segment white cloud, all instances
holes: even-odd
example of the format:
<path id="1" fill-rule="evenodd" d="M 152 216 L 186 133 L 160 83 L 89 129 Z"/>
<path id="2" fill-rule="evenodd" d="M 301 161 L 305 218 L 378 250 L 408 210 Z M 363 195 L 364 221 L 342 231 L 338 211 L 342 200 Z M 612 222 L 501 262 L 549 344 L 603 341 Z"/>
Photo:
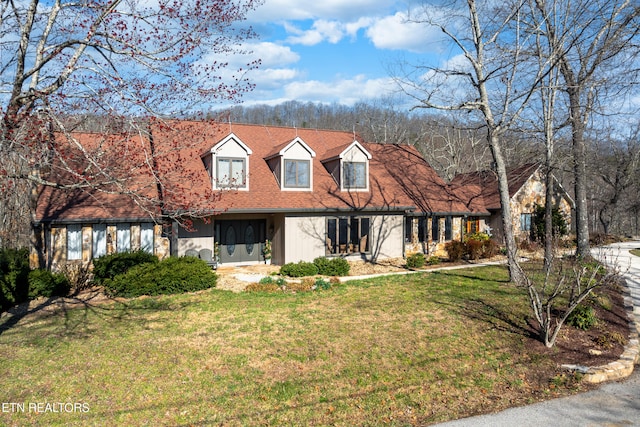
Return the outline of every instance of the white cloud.
<path id="1" fill-rule="evenodd" d="M 288 47 L 269 42 L 260 42 L 258 43 L 249 43 L 238 48 L 247 53 L 228 54 L 216 53 L 205 54 L 192 68 L 196 74 L 205 69 L 207 64 L 218 63 L 228 63 L 227 67 L 218 71 L 215 76 L 220 76 L 224 81 L 232 82 L 235 78 L 237 69 L 247 69 L 247 64 L 260 59 L 260 64 L 258 68 L 248 72 L 247 76 L 251 82 L 265 89 L 279 88 L 286 83 L 301 77 L 301 73 L 292 65 L 300 61 L 300 56 Z"/>
<path id="2" fill-rule="evenodd" d="M 253 51 L 252 56 L 261 60 L 263 66 L 267 67 L 277 66 L 299 62 L 300 57 L 298 53 L 292 51 L 290 47 L 268 42 L 260 42 L 262 43 L 251 44 L 247 45 L 247 49 Z"/>
<path id="3" fill-rule="evenodd" d="M 382 49 L 401 50 L 406 50 L 420 53 L 437 50 L 436 45 L 442 40 L 442 33 L 438 30 L 423 23 L 409 22 L 406 12 L 397 12 L 396 14 L 379 19 L 367 29 L 366 33 L 373 43 L 375 47 Z"/>
<path id="4" fill-rule="evenodd" d="M 347 2 L 343 0 L 327 0 L 307 2 L 302 2 L 299 0 L 266 0 L 264 4 L 248 15 L 249 21 L 254 22 L 279 22 L 291 20 L 308 20 L 321 19 L 336 20 L 345 22 L 358 20 L 361 16 L 374 16 L 387 13 L 389 9 L 398 2 L 395 0 L 352 0 Z"/>
<path id="5" fill-rule="evenodd" d="M 285 86 L 284 90 L 285 94 L 285 98 L 303 101 L 311 101 L 331 103 L 335 102 L 340 104 L 351 105 L 359 101 L 377 98 L 387 93 L 394 87 L 390 78 L 367 79 L 365 75 L 359 75 L 351 79 L 346 79 L 330 81 L 320 81 L 314 80 L 293 82 Z"/>
<path id="6" fill-rule="evenodd" d="M 345 29 L 343 25 L 336 21 L 331 21 L 319 20 L 314 22 L 312 28 L 309 30 L 302 30 L 290 24 L 285 24 L 285 28 L 287 32 L 293 34 L 293 35 L 287 38 L 287 42 L 293 44 L 300 44 L 310 46 L 318 44 L 326 40 L 327 41 L 334 44 L 339 42 L 343 37 L 345 33 Z"/>
<path id="7" fill-rule="evenodd" d="M 285 23 L 284 27 L 287 32 L 292 35 L 287 38 L 287 42 L 293 44 L 300 44 L 308 46 L 312 46 L 320 43 L 326 41 L 333 44 L 340 42 L 345 37 L 355 38 L 359 30 L 368 26 L 373 20 L 370 18 L 361 18 L 353 22 L 343 23 L 336 21 L 318 20 L 313 23 L 311 29 L 305 30 L 299 28 L 289 23 Z"/>

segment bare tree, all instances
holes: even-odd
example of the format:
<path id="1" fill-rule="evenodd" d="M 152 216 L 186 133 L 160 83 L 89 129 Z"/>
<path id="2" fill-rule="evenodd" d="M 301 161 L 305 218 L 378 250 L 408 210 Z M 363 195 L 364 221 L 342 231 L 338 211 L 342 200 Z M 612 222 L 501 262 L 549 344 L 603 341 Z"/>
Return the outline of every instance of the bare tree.
<path id="1" fill-rule="evenodd" d="M 617 218 L 623 217 L 630 207 L 623 202 L 634 200 L 633 195 L 627 193 L 636 184 L 640 167 L 640 143 L 637 132 L 624 141 L 620 141 L 610 138 L 604 138 L 598 141 L 594 161 L 590 163 L 596 172 L 592 175 L 596 180 L 593 188 L 599 190 L 595 194 L 597 215 L 604 234 L 609 234 L 611 225 L 616 224 L 621 225 Z"/>
<path id="2" fill-rule="evenodd" d="M 138 117 L 165 114 L 173 115 L 223 99 L 233 99 L 252 88 L 245 72 L 258 65 L 254 61 L 236 69 L 229 69 L 228 62 L 215 58 L 233 53 L 242 53 L 242 43 L 255 35 L 250 29 L 239 25 L 248 11 L 260 4 L 261 0 L 162 0 L 152 3 L 142 1 L 96 0 L 81 2 L 27 0 L 23 2 L 1 1 L 0 6 L 0 47 L 3 53 L 0 57 L 0 89 L 4 106 L 0 112 L 0 163 L 10 166 L 0 168 L 0 186 L 28 192 L 30 221 L 34 223 L 39 189 L 45 186 L 76 191 L 83 188 L 93 191 L 105 185 L 112 187 L 121 178 L 112 176 L 94 147 L 83 147 L 81 140 L 71 135 L 74 129 L 64 118 L 82 113 L 111 123 L 110 117 Z M 130 135 L 146 136 L 147 120 L 136 119 L 123 126 Z M 77 178 L 72 182 L 59 183 L 50 168 L 54 162 L 59 167 L 67 167 L 66 173 Z M 14 193 L 2 203 L 15 205 L 26 199 Z M 80 165 L 88 169 L 90 179 L 74 168 Z M 66 159 L 64 155 L 80 155 L 81 159 Z M 148 161 L 149 173 L 153 177 L 153 161 Z M 61 146 L 60 137 L 67 139 Z"/>
<path id="3" fill-rule="evenodd" d="M 587 197 L 586 149 L 585 134 L 596 108 L 604 103 L 607 92 L 613 90 L 618 94 L 633 78 L 629 70 L 621 75 L 624 63 L 629 61 L 631 55 L 637 54 L 637 46 L 633 46 L 639 33 L 640 6 L 633 0 L 535 0 L 535 6 L 539 14 L 537 18 L 537 28 L 548 40 L 563 82 L 562 89 L 567 98 L 568 119 L 572 132 L 573 161 L 576 213 L 577 255 L 582 258 L 590 256 Z"/>
<path id="4" fill-rule="evenodd" d="M 611 285 L 618 279 L 619 275 L 615 269 L 607 269 L 599 263 L 571 263 L 566 265 L 562 262 L 554 263 L 550 264 L 558 266 L 555 270 L 551 268 L 545 268 L 542 283 L 539 287 L 529 278 L 527 288 L 531 307 L 539 327 L 538 333 L 541 341 L 548 347 L 553 347 L 560 331 L 571 314 L 595 289 Z"/>
<path id="5" fill-rule="evenodd" d="M 522 1 L 508 2 L 496 7 L 494 3 L 468 0 L 464 2 L 452 2 L 446 10 L 424 7 L 419 15 L 415 16 L 411 20 L 439 28 L 460 55 L 442 66 L 415 66 L 395 77 L 401 89 L 417 101 L 417 108 L 427 108 L 448 111 L 463 111 L 477 113 L 483 124 L 498 181 L 505 241 L 511 278 L 518 285 L 525 285 L 525 276 L 517 260 L 517 249 L 512 222 L 505 155 L 505 136 L 518 120 L 525 109 L 547 67 L 532 72 L 523 67 L 523 49 L 531 43 L 531 35 L 524 32 L 519 26 Z"/>

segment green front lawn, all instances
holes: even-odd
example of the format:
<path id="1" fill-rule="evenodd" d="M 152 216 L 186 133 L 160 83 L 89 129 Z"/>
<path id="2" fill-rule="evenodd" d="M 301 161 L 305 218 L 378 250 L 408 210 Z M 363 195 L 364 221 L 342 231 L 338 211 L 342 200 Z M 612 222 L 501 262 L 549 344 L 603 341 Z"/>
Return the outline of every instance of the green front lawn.
<path id="1" fill-rule="evenodd" d="M 15 425 L 378 425 L 428 424 L 522 404 L 568 391 L 555 389 L 548 381 L 557 375 L 556 364 L 545 355 L 532 353 L 525 320 L 528 310 L 523 292 L 508 283 L 504 267 L 483 268 L 398 276 L 354 282 L 311 293 L 233 293 L 212 289 L 195 294 L 140 298 L 121 303 L 91 305 L 50 315 L 29 315 L 0 334 L 0 387 L 3 403 L 23 405 L 2 406 L 0 424 Z M 68 404 L 45 406 L 43 402 Z M 0 327 L 9 319 L 4 315 Z"/>

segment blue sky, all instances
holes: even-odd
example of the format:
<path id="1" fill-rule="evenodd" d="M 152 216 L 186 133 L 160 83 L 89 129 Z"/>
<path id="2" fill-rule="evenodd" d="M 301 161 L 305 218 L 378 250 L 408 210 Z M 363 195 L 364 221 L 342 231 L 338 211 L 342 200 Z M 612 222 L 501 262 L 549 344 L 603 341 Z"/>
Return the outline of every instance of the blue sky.
<path id="1" fill-rule="evenodd" d="M 308 3 L 297 0 L 265 0 L 264 4 L 249 14 L 248 21 L 259 35 L 258 39 L 251 41 L 246 47 L 254 52 L 249 58 L 260 58 L 262 62 L 260 69 L 250 73 L 249 78 L 257 86 L 254 91 L 244 96 L 244 104 L 249 105 L 262 103 L 276 104 L 289 100 L 335 103 L 350 105 L 356 102 L 379 98 L 395 88 L 389 77 L 388 67 L 400 58 L 412 62 L 427 58 L 433 59 L 441 35 L 423 25 L 410 24 L 406 22 L 407 12 L 413 3 L 419 6 L 421 2 L 385 0 L 316 0 Z M 236 62 L 247 62 L 248 56 L 234 58 Z"/>

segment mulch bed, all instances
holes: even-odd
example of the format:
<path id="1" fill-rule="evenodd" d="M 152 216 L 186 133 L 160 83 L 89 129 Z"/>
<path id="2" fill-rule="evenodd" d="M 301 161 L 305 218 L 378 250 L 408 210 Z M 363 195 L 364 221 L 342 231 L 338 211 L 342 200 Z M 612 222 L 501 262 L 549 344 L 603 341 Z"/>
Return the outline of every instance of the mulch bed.
<path id="1" fill-rule="evenodd" d="M 532 339 L 529 345 L 529 349 L 537 353 L 547 355 L 559 364 L 574 364 L 584 366 L 600 366 L 619 359 L 629 338 L 630 328 L 630 320 L 628 311 L 625 305 L 623 296 L 625 288 L 619 285 L 613 285 L 595 290 L 596 295 L 608 298 L 611 303 L 611 307 L 607 309 L 597 304 L 593 304 L 598 322 L 595 326 L 587 330 L 582 330 L 565 324 L 559 335 L 555 347 L 548 349 L 540 342 Z"/>

